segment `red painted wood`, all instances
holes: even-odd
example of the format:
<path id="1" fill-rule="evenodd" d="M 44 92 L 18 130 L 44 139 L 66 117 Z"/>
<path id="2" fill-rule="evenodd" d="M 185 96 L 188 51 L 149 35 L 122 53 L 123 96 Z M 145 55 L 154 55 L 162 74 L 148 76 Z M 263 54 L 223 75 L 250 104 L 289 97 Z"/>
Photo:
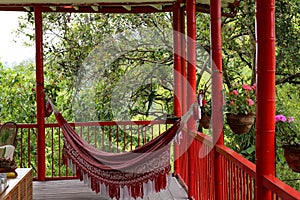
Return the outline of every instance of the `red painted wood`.
<path id="1" fill-rule="evenodd" d="M 300 192 L 298 191 L 297 191 L 288 185 L 280 181 L 274 176 L 270 175 L 266 175 L 265 177 L 264 175 L 263 185 L 272 191 L 274 191 L 276 192 L 276 196 L 281 198 L 285 200 L 299 200 L 300 198 Z"/>
<path id="2" fill-rule="evenodd" d="M 180 56 L 181 60 L 181 73 L 182 81 L 181 79 L 182 89 L 182 98 L 181 102 L 182 114 L 186 113 L 187 109 L 186 104 L 187 106 L 186 100 L 187 102 L 187 97 L 186 99 L 187 93 L 186 89 L 187 90 L 186 86 L 187 78 L 186 80 L 187 75 L 186 62 L 187 62 L 186 57 L 186 27 L 185 23 L 186 23 L 185 13 L 185 9 L 181 7 L 180 12 L 180 27 L 181 45 L 181 52 Z"/>
<path id="3" fill-rule="evenodd" d="M 196 100 L 196 0 L 187 0 L 186 3 L 187 28 L 187 60 L 188 64 L 187 71 L 187 109 L 191 109 L 193 105 Z M 189 188 L 188 193 L 189 197 L 193 199 L 195 195 L 196 191 L 195 180 L 195 161 L 197 157 L 196 150 L 196 145 L 193 137 L 189 136 L 188 139 L 189 144 L 188 151 L 188 164 L 189 162 L 188 171 L 188 179 L 189 177 L 188 186 Z M 193 116 L 191 116 L 187 123 L 188 132 L 192 133 L 196 132 L 195 122 Z"/>
<path id="4" fill-rule="evenodd" d="M 182 92 L 181 77 L 181 56 L 180 58 L 181 50 L 181 46 L 180 25 L 180 4 L 176 4 L 174 7 L 173 14 L 173 28 L 174 58 L 174 115 L 180 117 L 181 115 L 181 101 L 182 97 L 181 92 Z M 180 170 L 179 159 L 180 154 L 179 150 L 179 146 L 180 145 L 175 142 L 174 147 L 174 153 L 175 157 L 174 166 L 175 173 L 179 171 Z"/>
<path id="5" fill-rule="evenodd" d="M 132 6 L 131 10 L 127 10 L 127 9 L 121 6 L 109 6 L 111 5 L 102 6 L 98 11 L 92 10 L 94 9 L 90 6 L 81 6 L 76 9 L 72 6 L 58 6 L 57 4 L 56 10 L 52 10 L 50 7 L 51 5 L 47 5 L 49 6 L 45 6 L 41 7 L 43 13 L 44 12 L 62 12 L 83 13 L 133 13 L 147 13 L 168 12 L 172 12 L 173 8 L 172 5 L 167 5 L 163 6 L 161 10 L 159 10 L 156 8 L 149 6 L 142 5 L 136 6 L 137 7 Z M 27 11 L 24 7 L 26 6 L 6 6 L 0 5 L 0 10 L 3 11 L 22 11 L 26 12 Z M 29 4 L 27 7 L 31 7 Z M 34 5 L 37 6 L 39 5 Z"/>
<path id="6" fill-rule="evenodd" d="M 274 144 L 275 134 L 275 105 L 276 101 L 275 88 L 275 72 L 276 68 L 275 49 L 275 0 L 256 0 L 256 14 L 257 54 L 256 66 L 257 68 L 257 100 L 256 123 L 256 166 L 257 170 L 256 177 L 256 199 L 263 200 L 272 200 L 272 192 L 263 185 L 264 175 L 275 175 L 275 148 Z"/>
<path id="7" fill-rule="evenodd" d="M 36 39 L 35 37 L 36 45 L 36 88 L 37 110 L 37 124 L 38 130 L 37 139 L 38 137 L 37 144 L 38 169 L 38 180 L 45 180 L 45 168 L 46 170 L 45 161 L 45 136 L 44 115 L 45 111 L 44 110 L 44 83 L 43 60 L 43 40 L 42 19 L 42 15 L 41 8 L 39 7 L 35 7 L 34 11 L 35 21 L 35 29 Z"/>
<path id="8" fill-rule="evenodd" d="M 211 0 L 210 3 L 211 29 L 210 33 L 211 47 L 212 85 L 212 120 L 213 144 L 224 145 L 223 120 L 223 114 L 222 110 L 223 102 L 223 93 L 222 64 L 222 40 L 221 17 L 221 0 Z M 221 199 L 223 194 L 223 178 L 221 156 L 217 151 L 215 146 L 214 151 L 214 175 L 215 199 Z"/>
<path id="9" fill-rule="evenodd" d="M 181 46 L 181 73 L 182 81 L 181 79 L 182 89 L 182 97 L 181 102 L 182 114 L 186 113 L 187 109 L 187 86 L 186 88 L 187 82 L 187 69 L 186 64 L 187 66 L 186 49 L 186 23 L 185 8 L 181 7 L 180 12 L 180 26 Z M 184 179 L 182 179 L 185 183 L 187 186 L 188 182 L 188 165 L 189 167 L 188 158 L 188 151 L 187 153 L 188 139 L 187 141 L 188 136 L 186 132 L 182 130 L 182 139 L 180 145 L 180 176 Z"/>
<path id="10" fill-rule="evenodd" d="M 182 87 L 181 82 L 181 54 L 181 47 L 180 28 L 180 4 L 176 4 L 174 7 L 173 16 L 173 34 L 174 62 L 174 115 L 180 117 L 181 115 L 181 97 L 182 99 L 181 90 Z"/>

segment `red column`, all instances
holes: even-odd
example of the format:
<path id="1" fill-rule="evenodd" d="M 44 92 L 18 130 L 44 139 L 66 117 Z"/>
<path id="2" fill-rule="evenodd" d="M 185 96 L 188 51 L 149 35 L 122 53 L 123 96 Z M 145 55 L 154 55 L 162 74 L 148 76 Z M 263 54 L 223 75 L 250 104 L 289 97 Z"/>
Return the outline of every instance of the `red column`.
<path id="1" fill-rule="evenodd" d="M 211 29 L 211 38 L 210 36 L 211 44 L 211 54 L 212 76 L 212 124 L 213 140 L 214 144 L 224 145 L 223 120 L 223 113 L 222 109 L 223 103 L 223 93 L 222 64 L 222 40 L 221 17 L 221 0 L 210 0 L 210 7 Z M 214 158 L 213 162 L 214 170 L 214 179 L 215 195 L 215 199 L 223 199 L 222 194 L 223 185 L 222 178 L 223 176 L 221 168 L 222 169 L 221 155 L 217 152 L 214 146 Z"/>
<path id="2" fill-rule="evenodd" d="M 187 81 L 186 76 L 187 78 L 186 59 L 186 36 L 185 27 L 186 29 L 185 22 L 186 24 L 185 15 L 185 8 L 181 6 L 180 11 L 180 26 L 181 46 L 181 76 L 182 78 L 181 83 L 183 87 L 181 88 L 182 90 L 182 97 L 181 101 L 182 115 L 186 114 L 187 108 L 187 89 L 186 84 L 187 86 Z M 188 147 L 187 135 L 185 131 L 182 131 L 183 137 L 180 143 L 180 175 L 181 177 L 184 181 L 187 186 L 188 180 L 188 162 L 187 157 L 188 159 L 187 145 Z"/>
<path id="3" fill-rule="evenodd" d="M 257 72 L 257 99 L 256 122 L 256 196 L 256 200 L 272 200 L 271 192 L 263 187 L 263 175 L 275 175 L 275 154 L 274 150 L 275 128 L 275 74 L 276 65 L 275 52 L 275 0 L 256 0 L 256 32 L 257 58 L 256 62 Z"/>
<path id="4" fill-rule="evenodd" d="M 43 42 L 42 19 L 42 15 L 41 8 L 39 7 L 35 7 L 34 9 L 35 21 L 35 31 L 36 53 L 36 88 L 37 110 L 37 124 L 38 128 L 37 139 L 37 158 L 38 164 L 37 179 L 43 181 L 41 180 L 45 180 L 45 168 L 46 170 L 45 163 L 45 136 L 44 113 L 44 84 L 43 61 Z"/>
<path id="5" fill-rule="evenodd" d="M 181 115 L 181 98 L 182 100 L 181 91 L 182 86 L 181 83 L 181 56 L 180 58 L 181 50 L 181 46 L 180 25 L 180 4 L 176 3 L 173 8 L 174 8 L 173 13 L 173 29 L 174 59 L 174 115 L 180 117 Z M 179 166 L 180 168 L 179 162 L 179 158 L 180 154 L 179 149 L 179 145 L 175 143 L 175 150 L 174 148 L 175 160 L 174 165 L 175 173 L 179 172 Z"/>
<path id="6" fill-rule="evenodd" d="M 187 27 L 187 59 L 188 63 L 187 76 L 187 108 L 190 109 L 193 104 L 196 100 L 196 0 L 187 0 L 186 3 Z M 189 167 L 188 168 L 189 176 L 188 174 L 189 180 L 188 185 L 189 189 L 188 193 L 189 197 L 193 199 L 195 192 L 195 161 L 197 157 L 195 150 L 194 138 L 189 136 L 189 143 L 190 145 L 188 149 L 188 163 Z M 193 116 L 192 115 L 188 121 L 187 127 L 189 132 L 196 132 L 195 123 Z"/>
<path id="7" fill-rule="evenodd" d="M 186 86 L 186 65 L 186 44 L 185 21 L 185 10 L 186 9 L 182 8 L 180 10 L 180 21 L 181 43 L 181 70 L 182 82 L 182 86 Z M 182 105 L 181 103 L 182 110 L 182 114 L 186 113 L 187 109 L 186 107 L 187 103 L 186 104 L 187 96 L 186 87 L 182 87 Z"/>

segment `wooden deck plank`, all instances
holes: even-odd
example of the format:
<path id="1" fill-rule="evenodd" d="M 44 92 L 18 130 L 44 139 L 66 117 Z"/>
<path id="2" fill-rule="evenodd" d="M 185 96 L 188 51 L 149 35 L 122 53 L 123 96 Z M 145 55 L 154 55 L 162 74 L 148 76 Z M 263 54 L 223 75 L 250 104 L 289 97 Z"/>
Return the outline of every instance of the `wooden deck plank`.
<path id="1" fill-rule="evenodd" d="M 58 199 L 71 200 L 106 200 L 111 199 L 106 196 L 102 196 L 92 191 L 89 187 L 78 180 L 64 180 L 62 181 L 47 181 L 43 182 L 35 181 L 33 183 L 33 200 L 54 200 Z M 161 193 L 150 194 L 149 196 L 138 200 L 179 200 L 188 199 L 187 195 L 184 189 L 180 185 L 174 177 L 170 184 L 169 188 L 160 192 Z"/>

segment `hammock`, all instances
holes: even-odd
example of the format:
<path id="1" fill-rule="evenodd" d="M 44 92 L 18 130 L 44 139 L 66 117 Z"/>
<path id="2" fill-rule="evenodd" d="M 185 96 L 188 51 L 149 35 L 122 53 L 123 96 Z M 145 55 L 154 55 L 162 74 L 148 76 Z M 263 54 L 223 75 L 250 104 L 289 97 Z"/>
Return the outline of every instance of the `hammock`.
<path id="1" fill-rule="evenodd" d="M 176 121 L 174 125 L 159 136 L 153 140 L 140 147 L 139 147 L 132 151 L 121 153 L 108 153 L 95 148 L 82 139 L 67 122 L 59 112 L 55 111 L 55 116 L 62 130 L 64 137 L 64 149 L 63 147 L 64 160 L 75 174 L 82 180 L 88 183 L 91 188 L 96 192 L 105 195 L 109 195 L 110 198 L 121 199 L 142 198 L 150 193 L 159 191 L 166 188 L 168 184 L 168 177 L 170 177 L 170 144 L 171 142 L 179 131 L 180 125 L 180 120 Z"/>

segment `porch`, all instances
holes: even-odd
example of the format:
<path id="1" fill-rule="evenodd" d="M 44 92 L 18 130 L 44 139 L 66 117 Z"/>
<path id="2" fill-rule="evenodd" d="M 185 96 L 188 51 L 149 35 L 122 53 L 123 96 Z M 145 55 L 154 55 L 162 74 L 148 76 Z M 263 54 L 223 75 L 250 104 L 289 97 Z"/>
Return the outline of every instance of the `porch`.
<path id="1" fill-rule="evenodd" d="M 187 125 L 189 131 L 183 132 L 183 143 L 173 145 L 173 158 L 170 162 L 174 165 L 173 173 L 181 180 L 188 194 L 186 196 L 183 189 L 168 188 L 167 193 L 160 193 L 161 199 L 178 199 L 188 197 L 195 200 L 202 199 L 206 200 L 215 199 L 299 199 L 300 193 L 277 179 L 274 172 L 274 139 L 275 75 L 274 0 L 257 0 L 257 47 L 258 51 L 257 62 L 258 97 L 257 106 L 257 129 L 256 133 L 257 143 L 256 149 L 257 157 L 257 166 L 224 145 L 224 132 L 219 123 L 223 117 L 221 101 L 213 103 L 213 116 L 212 137 L 194 131 L 192 118 Z M 34 199 L 65 199 L 83 196 L 77 199 L 92 199 L 95 194 L 84 191 L 84 187 L 69 170 L 68 166 L 62 163 L 63 136 L 57 124 L 46 124 L 44 118 L 45 111 L 44 104 L 43 45 L 42 12 L 126 12 L 159 12 L 172 11 L 174 15 L 174 46 L 174 71 L 180 73 L 175 73 L 174 80 L 174 96 L 174 115 L 183 116 L 196 100 L 196 45 L 195 41 L 196 31 L 196 2 L 204 3 L 207 1 L 187 1 L 185 6 L 181 8 L 182 1 L 154 1 L 154 4 L 147 5 L 153 1 L 143 1 L 138 5 L 134 5 L 134 1 L 129 0 L 126 4 L 108 4 L 101 0 L 95 5 L 94 1 L 88 1 L 84 4 L 64 4 L 58 0 L 46 5 L 41 1 L 24 1 L 8 0 L 0 4 L 0 10 L 11 10 L 34 11 L 36 30 L 36 64 L 37 82 L 36 86 L 37 110 L 37 124 L 19 124 L 19 133 L 20 139 L 16 155 L 21 167 L 33 168 L 36 179 L 44 182 L 34 182 Z M 168 128 L 172 122 L 164 121 L 152 121 L 130 122 L 93 122 L 72 124 L 82 139 L 100 149 L 106 151 L 120 152 L 126 150 L 131 150 L 146 143 Z M 212 99 L 222 100 L 222 62 L 221 19 L 221 6 L 229 1 L 212 1 L 209 10 L 205 4 L 206 11 L 211 12 L 211 57 L 214 62 L 212 78 L 213 85 Z M 180 24 L 186 21 L 187 35 L 178 33 L 185 30 L 185 24 L 182 28 Z M 186 36 L 190 38 L 184 45 Z M 269 145 L 264 144 L 263 141 L 269 141 Z M 158 199 L 157 195 L 152 199 Z M 172 192 L 173 197 L 169 198 Z"/>
<path id="2" fill-rule="evenodd" d="M 46 182 L 36 181 L 33 182 L 33 200 L 53 200 L 57 199 L 72 200 L 105 200 L 109 197 L 99 195 L 92 191 L 88 187 L 78 180 L 76 179 L 74 180 L 49 181 Z M 146 197 L 142 200 L 173 200 L 171 199 L 181 200 L 188 199 L 187 193 L 174 177 L 168 188 L 158 193 L 154 193 Z"/>

